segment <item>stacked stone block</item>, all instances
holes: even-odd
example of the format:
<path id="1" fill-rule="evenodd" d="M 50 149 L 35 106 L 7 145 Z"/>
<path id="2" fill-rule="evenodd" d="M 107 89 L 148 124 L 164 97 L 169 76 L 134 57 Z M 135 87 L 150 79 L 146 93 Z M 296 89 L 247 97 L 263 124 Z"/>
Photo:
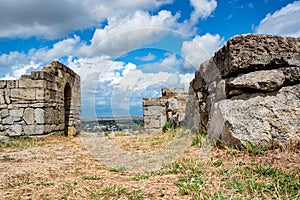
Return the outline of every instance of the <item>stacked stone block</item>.
<path id="1" fill-rule="evenodd" d="M 57 133 L 62 134 L 64 133 L 73 135 L 80 132 L 80 116 L 81 112 L 80 95 L 80 77 L 74 72 L 59 62 L 55 61 L 45 67 L 40 71 L 32 72 L 31 75 L 24 75 L 18 80 L 4 80 L 0 81 L 0 136 L 36 136 L 47 135 Z M 70 109 L 66 118 L 65 97 L 66 84 L 70 85 L 70 98 Z"/>
<path id="2" fill-rule="evenodd" d="M 167 121 L 172 123 L 173 127 L 178 127 L 185 118 L 185 109 L 186 105 L 187 93 L 181 88 L 162 88 L 162 97 L 154 98 L 143 98 L 143 106 L 144 128 L 147 130 L 157 130 L 162 128 L 162 127 Z"/>

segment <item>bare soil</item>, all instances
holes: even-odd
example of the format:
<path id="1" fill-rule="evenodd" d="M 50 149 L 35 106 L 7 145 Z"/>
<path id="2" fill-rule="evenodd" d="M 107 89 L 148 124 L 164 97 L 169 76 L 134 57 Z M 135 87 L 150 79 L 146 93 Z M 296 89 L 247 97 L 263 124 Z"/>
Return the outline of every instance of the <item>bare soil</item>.
<path id="1" fill-rule="evenodd" d="M 0 147 L 0 199 L 198 199 L 250 198 L 257 197 L 262 199 L 283 198 L 289 195 L 255 191 L 241 192 L 226 185 L 231 177 L 224 178 L 224 174 L 218 173 L 224 170 L 240 169 L 241 166 L 246 167 L 255 165 L 266 166 L 282 170 L 288 174 L 296 174 L 293 180 L 297 183 L 292 190 L 299 193 L 300 185 L 299 175 L 300 171 L 300 156 L 299 145 L 292 149 L 266 151 L 262 154 L 254 152 L 255 156 L 248 152 L 242 152 L 231 149 L 219 149 L 210 147 L 206 145 L 202 146 L 190 147 L 181 155 L 175 163 L 153 172 L 147 172 L 139 173 L 122 168 L 113 167 L 103 164 L 101 157 L 93 155 L 81 137 L 70 138 L 59 136 L 45 138 L 17 141 L 13 141 L 10 145 Z M 190 175 L 191 171 L 199 173 L 206 184 L 197 188 L 197 192 L 182 192 L 177 183 L 181 177 Z M 123 140 L 114 140 L 116 146 L 119 142 L 119 147 L 125 144 Z M 151 151 L 148 143 L 142 150 Z M 133 146 L 134 151 L 140 150 L 137 146 Z M 101 144 L 98 145 L 99 152 L 102 148 Z M 262 176 L 261 181 L 265 181 Z M 193 177 L 190 182 L 194 181 Z M 186 166 L 188 162 L 190 166 Z"/>

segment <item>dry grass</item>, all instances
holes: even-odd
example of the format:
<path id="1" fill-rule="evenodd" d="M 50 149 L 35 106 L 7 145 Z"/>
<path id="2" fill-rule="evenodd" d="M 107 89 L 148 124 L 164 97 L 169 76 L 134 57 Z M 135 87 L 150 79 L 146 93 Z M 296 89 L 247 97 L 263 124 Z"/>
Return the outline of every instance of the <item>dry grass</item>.
<path id="1" fill-rule="evenodd" d="M 128 136 L 124 136 L 122 135 L 118 137 L 118 136 L 110 140 L 113 144 L 119 147 L 124 150 L 129 151 L 137 151 L 148 152 L 155 151 L 156 149 L 165 147 L 176 135 L 178 131 L 174 130 L 170 130 L 166 132 L 159 131 L 147 134 L 137 134 Z"/>
<path id="2" fill-rule="evenodd" d="M 143 174 L 138 174 L 121 170 L 113 170 L 101 164 L 101 160 L 96 159 L 86 150 L 79 137 L 71 138 L 59 137 L 55 136 L 46 139 L 13 141 L 10 145 L 0 146 L 0 199 L 256 199 L 299 199 L 300 185 L 300 153 L 299 146 L 282 149 L 278 148 L 274 150 L 240 151 L 232 149 L 223 149 L 211 148 L 203 142 L 202 147 L 191 147 L 180 159 L 160 170 Z M 139 144 L 147 151 L 157 147 L 152 145 L 146 148 L 143 144 L 154 140 L 155 136 L 150 139 L 139 139 L 137 145 L 129 148 L 133 150 L 140 149 Z M 115 144 L 122 146 L 124 142 L 123 138 Z M 132 138 L 130 144 L 136 139 Z"/>

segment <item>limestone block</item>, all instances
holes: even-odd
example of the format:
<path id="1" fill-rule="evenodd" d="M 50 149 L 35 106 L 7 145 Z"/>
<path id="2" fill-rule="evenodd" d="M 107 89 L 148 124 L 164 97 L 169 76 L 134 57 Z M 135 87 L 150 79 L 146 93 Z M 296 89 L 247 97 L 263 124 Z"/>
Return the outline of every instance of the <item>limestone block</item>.
<path id="1" fill-rule="evenodd" d="M 168 99 L 166 104 L 167 110 L 174 110 L 182 108 L 181 107 L 177 99 L 173 98 L 169 98 L 171 99 Z"/>
<path id="2" fill-rule="evenodd" d="M 35 89 L 11 89 L 11 98 L 26 100 L 35 100 L 36 95 L 35 93 Z"/>
<path id="3" fill-rule="evenodd" d="M 6 84 L 6 80 L 0 80 L 0 89 L 2 89 L 6 88 L 7 82 Z"/>
<path id="4" fill-rule="evenodd" d="M 5 98 L 5 91 L 6 90 L 0 89 L 0 104 L 5 104 L 6 103 Z"/>
<path id="5" fill-rule="evenodd" d="M 143 106 L 164 106 L 165 104 L 165 99 L 161 98 L 143 98 Z"/>
<path id="6" fill-rule="evenodd" d="M 7 86 L 5 86 L 9 89 L 16 88 L 18 87 L 18 81 L 16 80 L 7 80 Z"/>
<path id="7" fill-rule="evenodd" d="M 10 94 L 10 92 L 11 94 L 10 89 L 5 89 L 5 100 L 7 104 L 10 104 L 11 103 Z"/>
<path id="8" fill-rule="evenodd" d="M 38 124 L 44 124 L 45 122 L 45 112 L 44 110 L 40 108 L 37 108 L 34 110 L 35 114 L 35 122 Z"/>
<path id="9" fill-rule="evenodd" d="M 47 104 L 45 103 L 33 103 L 29 105 L 29 107 L 36 108 L 43 108 L 47 106 Z"/>
<path id="10" fill-rule="evenodd" d="M 9 127 L 7 131 L 9 136 L 21 136 L 22 134 L 22 125 L 18 124 L 16 124 L 9 126 Z"/>
<path id="11" fill-rule="evenodd" d="M 9 111 L 9 115 L 12 119 L 13 117 L 14 122 L 22 121 L 21 120 L 21 119 L 23 115 L 24 109 L 22 108 L 18 109 L 13 109 Z"/>
<path id="12" fill-rule="evenodd" d="M 35 135 L 41 135 L 45 134 L 45 126 L 43 125 L 36 125 L 35 130 Z"/>
<path id="13" fill-rule="evenodd" d="M 33 78 L 33 79 L 37 79 L 46 80 L 52 82 L 54 81 L 54 75 L 51 74 L 43 71 L 39 71 L 35 72 L 32 72 L 31 74 Z"/>
<path id="14" fill-rule="evenodd" d="M 300 56 L 299 52 L 300 44 L 300 39 L 298 38 L 276 36 L 264 35 L 257 35 L 249 34 L 247 35 L 235 36 L 228 41 L 226 45 L 215 53 L 213 60 L 218 68 L 220 73 L 224 78 L 231 77 L 238 74 L 251 72 L 261 70 L 273 69 L 283 67 L 296 66 L 300 66 Z"/>
<path id="15" fill-rule="evenodd" d="M 155 129 L 159 129 L 163 126 L 161 126 L 161 122 L 160 119 L 150 119 L 149 124 L 148 122 L 148 127 L 146 128 L 150 127 L 148 128 Z"/>
<path id="16" fill-rule="evenodd" d="M 23 125 L 24 134 L 27 136 L 31 136 L 36 134 L 35 131 L 36 133 L 36 128 L 35 130 L 36 125 L 25 125 L 24 127 Z"/>
<path id="17" fill-rule="evenodd" d="M 283 84 L 285 80 L 285 76 L 283 73 L 283 71 L 275 69 L 276 70 L 267 70 L 257 71 L 241 75 L 235 78 L 231 78 L 228 84 L 230 87 L 238 89 L 245 88 L 254 89 L 264 91 L 273 91 L 279 89 Z"/>
<path id="18" fill-rule="evenodd" d="M 1 113 L 2 118 L 8 117 L 9 114 L 8 109 L 3 109 L 2 108 Z"/>
<path id="19" fill-rule="evenodd" d="M 35 121 L 34 113 L 34 109 L 32 108 L 26 108 L 24 112 L 23 118 L 26 123 L 27 124 L 29 125 L 33 125 Z"/>
<path id="20" fill-rule="evenodd" d="M 19 82 L 19 88 L 45 88 L 45 84 L 46 85 L 44 80 L 40 80 L 24 79 L 20 79 Z"/>
<path id="21" fill-rule="evenodd" d="M 300 125 L 299 121 L 300 117 L 300 85 L 284 87 L 280 89 L 277 95 L 262 97 L 264 96 L 255 96 L 246 100 L 223 100 L 215 104 L 214 116 L 218 116 L 217 119 L 223 119 L 223 123 L 221 123 L 213 116 L 209 125 L 214 126 L 218 123 L 224 126 L 223 130 L 218 132 L 208 132 L 209 137 L 211 135 L 220 139 L 226 140 L 225 142 L 229 144 L 235 144 L 237 140 L 244 144 L 247 141 L 260 145 L 267 144 L 273 141 L 278 141 L 282 142 L 291 141 L 300 141 Z"/>
<path id="22" fill-rule="evenodd" d="M 36 98 L 37 100 L 41 100 L 45 99 L 45 93 L 44 89 L 36 89 L 35 94 L 36 92 Z"/>
<path id="23" fill-rule="evenodd" d="M 286 82 L 290 83 L 288 84 L 292 84 L 299 83 L 300 81 L 300 66 L 296 67 L 292 67 L 279 69 L 282 70 L 285 76 Z"/>
<path id="24" fill-rule="evenodd" d="M 165 114 L 164 115 L 166 114 L 166 110 L 164 109 L 167 109 L 163 106 L 150 106 L 148 107 L 144 107 L 144 115 L 161 115 Z"/>
<path id="25" fill-rule="evenodd" d="M 54 122 L 55 121 L 54 117 L 55 117 L 53 108 L 47 108 L 45 112 L 45 116 L 44 120 L 45 118 L 45 123 L 50 124 Z"/>

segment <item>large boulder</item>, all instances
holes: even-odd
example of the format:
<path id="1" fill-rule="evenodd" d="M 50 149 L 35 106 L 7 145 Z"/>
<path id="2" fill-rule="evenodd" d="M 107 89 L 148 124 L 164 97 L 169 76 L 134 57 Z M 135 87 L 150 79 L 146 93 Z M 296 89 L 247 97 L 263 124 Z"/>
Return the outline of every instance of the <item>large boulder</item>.
<path id="1" fill-rule="evenodd" d="M 186 112 L 185 122 L 188 128 L 198 131 L 207 131 L 210 139 L 214 142 L 220 141 L 229 145 L 242 146 L 248 142 L 256 144 L 267 145 L 274 142 L 281 142 L 300 141 L 300 38 L 284 37 L 265 35 L 243 35 L 233 37 L 220 50 L 216 52 L 214 57 L 208 61 L 201 64 L 200 68 L 196 71 L 194 80 L 190 83 L 189 95 Z M 199 117 L 195 117 L 198 113 Z"/>

